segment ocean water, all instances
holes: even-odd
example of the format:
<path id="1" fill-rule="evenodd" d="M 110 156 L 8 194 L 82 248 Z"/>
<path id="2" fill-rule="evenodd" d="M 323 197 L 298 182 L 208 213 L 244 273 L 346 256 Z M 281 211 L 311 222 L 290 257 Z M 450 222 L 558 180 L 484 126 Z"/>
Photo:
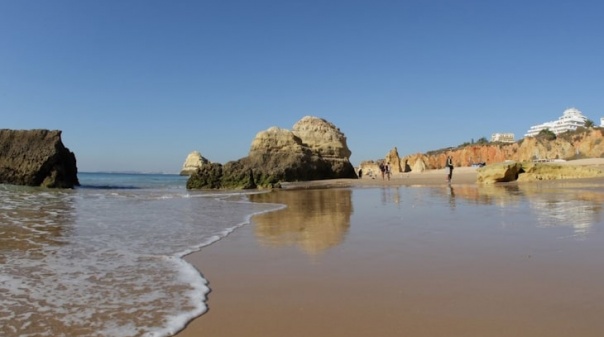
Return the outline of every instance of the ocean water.
<path id="1" fill-rule="evenodd" d="M 72 190 L 53 190 L 0 184 L 0 336 L 168 336 L 179 330 L 192 318 L 206 311 L 205 299 L 209 290 L 202 274 L 183 260 L 183 256 L 221 239 L 237 228 L 247 223 L 252 215 L 277 209 L 282 205 L 249 202 L 249 195 L 245 193 L 215 193 L 185 190 L 186 177 L 170 175 L 79 173 L 81 187 Z"/>

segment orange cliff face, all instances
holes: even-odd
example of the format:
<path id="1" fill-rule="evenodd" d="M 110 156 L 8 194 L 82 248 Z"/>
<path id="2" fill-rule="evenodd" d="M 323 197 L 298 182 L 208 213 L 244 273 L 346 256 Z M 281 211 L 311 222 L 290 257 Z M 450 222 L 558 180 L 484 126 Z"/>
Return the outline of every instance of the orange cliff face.
<path id="1" fill-rule="evenodd" d="M 598 128 L 591 128 L 581 132 L 576 132 L 559 135 L 555 140 L 548 140 L 540 138 L 528 137 L 518 142 L 509 144 L 498 144 L 472 145 L 453 149 L 414 154 L 400 158 L 400 172 L 414 171 L 413 167 L 423 167 L 415 164 L 420 159 L 426 169 L 441 169 L 445 167 L 446 158 L 448 155 L 452 156 L 454 166 L 460 167 L 480 163 L 492 164 L 509 160 L 522 162 L 538 159 L 562 159 L 567 160 L 583 158 L 597 158 L 604 157 L 604 129 Z M 396 152 L 396 148 L 388 153 L 386 160 L 393 162 L 392 154 Z"/>

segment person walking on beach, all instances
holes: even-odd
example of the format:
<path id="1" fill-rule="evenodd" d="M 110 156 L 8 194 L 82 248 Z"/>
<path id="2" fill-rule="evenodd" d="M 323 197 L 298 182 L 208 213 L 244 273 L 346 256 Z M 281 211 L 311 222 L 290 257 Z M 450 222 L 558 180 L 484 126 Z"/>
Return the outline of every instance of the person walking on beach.
<path id="1" fill-rule="evenodd" d="M 450 183 L 452 179 L 453 167 L 452 157 L 451 156 L 447 156 L 446 162 L 446 166 L 448 169 L 447 181 Z"/>
<path id="2" fill-rule="evenodd" d="M 390 170 L 390 163 L 387 163 L 385 166 L 385 173 L 387 177 L 388 180 L 390 180 L 391 171 Z"/>
<path id="3" fill-rule="evenodd" d="M 379 168 L 381 172 L 382 179 L 384 180 L 385 171 L 385 167 L 384 163 L 380 163 L 379 166 Z"/>

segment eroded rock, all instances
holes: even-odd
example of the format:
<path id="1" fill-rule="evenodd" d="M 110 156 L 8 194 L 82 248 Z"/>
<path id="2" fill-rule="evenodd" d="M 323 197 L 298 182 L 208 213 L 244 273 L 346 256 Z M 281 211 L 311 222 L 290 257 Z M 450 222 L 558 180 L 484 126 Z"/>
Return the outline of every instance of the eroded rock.
<path id="1" fill-rule="evenodd" d="M 275 127 L 257 133 L 251 144 L 248 156 L 222 165 L 218 164 L 222 170 L 219 187 L 214 184 L 206 184 L 200 183 L 209 180 L 202 176 L 210 174 L 205 169 L 197 170 L 189 179 L 196 182 L 186 184 L 190 188 L 239 188 L 276 187 L 282 182 L 304 181 L 340 178 L 356 178 L 355 169 L 349 161 L 351 151 L 347 148 L 345 135 L 332 124 L 320 118 L 307 116 L 295 124 L 293 131 Z"/>
<path id="2" fill-rule="evenodd" d="M 75 155 L 64 146 L 61 139 L 61 131 L 40 129 L 32 130 L 17 130 L 1 129 L 0 134 L 0 183 L 19 185 L 38 186 L 54 188 L 72 188 L 79 185 Z"/>
<path id="3" fill-rule="evenodd" d="M 522 164 L 518 162 L 509 161 L 511 162 L 506 162 L 494 164 L 490 165 L 477 169 L 477 182 L 479 183 L 490 184 L 502 182 L 508 182 L 517 180 L 519 175 L 522 171 Z"/>
<path id="4" fill-rule="evenodd" d="M 187 157 L 183 165 L 182 169 L 180 173 L 181 176 L 189 176 L 194 173 L 200 168 L 204 165 L 211 163 L 207 159 L 202 156 L 200 152 L 196 151 L 192 151 Z"/>
<path id="5" fill-rule="evenodd" d="M 601 167 L 579 166 L 567 164 L 564 165 L 552 163 L 523 163 L 522 169 L 523 173 L 518 178 L 518 182 L 527 182 L 543 180 L 575 179 L 582 178 L 604 177 L 604 171 Z"/>

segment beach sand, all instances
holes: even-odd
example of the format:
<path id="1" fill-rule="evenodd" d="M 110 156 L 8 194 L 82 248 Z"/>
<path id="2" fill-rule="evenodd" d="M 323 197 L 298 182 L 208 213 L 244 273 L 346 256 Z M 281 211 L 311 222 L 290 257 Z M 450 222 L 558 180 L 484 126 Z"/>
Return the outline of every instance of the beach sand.
<path id="1" fill-rule="evenodd" d="M 394 219 L 372 213 L 369 205 L 362 210 L 354 209 L 352 194 L 358 188 L 373 188 L 384 204 L 396 204 L 398 186 L 432 186 L 437 193 L 448 193 L 445 169 L 420 173 L 396 174 L 390 181 L 378 179 L 338 180 L 285 185 L 285 190 L 255 196 L 253 201 L 286 203 L 287 209 L 254 216 L 252 222 L 218 242 L 186 257 L 188 261 L 201 270 L 211 289 L 208 300 L 209 311 L 192 322 L 176 336 L 243 336 L 254 337 L 291 336 L 412 336 L 416 337 L 485 336 L 601 336 L 603 329 L 604 299 L 600 289 L 604 276 L 604 270 L 588 256 L 583 260 L 549 253 L 534 257 L 534 251 L 548 251 L 547 247 L 532 247 L 522 252 L 506 246 L 505 238 L 481 244 L 482 236 L 471 231 L 461 232 L 456 239 L 442 238 L 433 242 L 420 235 L 416 239 L 404 238 L 404 245 L 396 235 L 389 235 L 398 222 Z M 455 168 L 451 185 L 461 197 L 473 198 L 476 173 L 474 168 Z M 382 234 L 377 234 L 363 224 L 380 218 Z M 433 224 L 426 235 L 437 233 L 443 228 Z M 450 226 L 468 226 L 453 219 Z M 560 270 L 560 259 L 567 270 Z M 599 250 L 594 257 L 603 257 Z M 589 274 L 576 278 L 587 270 Z"/>

